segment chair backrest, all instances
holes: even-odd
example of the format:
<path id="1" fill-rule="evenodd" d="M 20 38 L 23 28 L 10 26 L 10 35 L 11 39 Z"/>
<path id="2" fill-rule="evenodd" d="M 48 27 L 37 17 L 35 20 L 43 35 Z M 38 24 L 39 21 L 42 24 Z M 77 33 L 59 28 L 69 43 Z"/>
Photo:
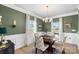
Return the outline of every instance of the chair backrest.
<path id="1" fill-rule="evenodd" d="M 47 35 L 51 36 L 55 35 L 51 32 L 47 32 Z"/>
<path id="2" fill-rule="evenodd" d="M 39 38 L 40 37 L 38 33 L 36 33 L 34 34 L 35 38 L 35 40 L 36 42 Z"/>
<path id="3" fill-rule="evenodd" d="M 40 49 L 44 47 L 44 42 L 42 37 L 40 37 L 36 42 L 36 48 Z"/>

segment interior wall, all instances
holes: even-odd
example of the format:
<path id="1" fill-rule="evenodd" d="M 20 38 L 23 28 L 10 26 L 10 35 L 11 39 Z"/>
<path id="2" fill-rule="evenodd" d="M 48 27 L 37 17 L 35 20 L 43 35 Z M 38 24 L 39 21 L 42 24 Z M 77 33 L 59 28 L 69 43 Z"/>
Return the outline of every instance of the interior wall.
<path id="1" fill-rule="evenodd" d="M 29 26 L 28 23 L 29 25 L 29 16 L 26 15 L 26 18 L 25 25 L 26 23 L 25 28 L 26 29 L 24 34 L 20 34 L 8 35 L 7 34 L 6 39 L 10 40 L 15 43 L 15 49 L 16 49 L 23 47 L 21 46 L 28 45 L 34 42 L 34 40 L 31 40 L 34 38 L 30 36 L 32 35 L 29 36 L 28 33 L 29 28 L 28 30 Z M 33 14 L 30 13 L 23 9 L 16 6 L 12 4 L 6 4 L 8 5 L 4 4 L 4 6 L 6 6 L 12 9 L 23 12 L 24 13 L 30 15 L 28 14 L 32 15 L 33 15 Z M 34 24 L 34 30 L 35 28 L 34 32 L 37 32 L 36 28 L 38 27 L 36 25 L 37 23 L 36 24 L 37 18 L 41 18 L 37 16 L 35 17 L 35 14 L 34 16 L 34 20 L 35 18 Z M 19 24 L 19 21 L 18 22 Z"/>
<path id="2" fill-rule="evenodd" d="M 50 22 L 45 23 L 44 21 L 43 26 L 43 31 L 46 32 L 51 32 L 51 22 Z"/>
<path id="3" fill-rule="evenodd" d="M 30 45 L 30 44 L 34 43 L 35 40 L 34 35 L 36 27 L 35 28 L 36 23 L 35 25 L 36 21 L 36 18 L 32 16 L 28 15 L 27 14 L 26 26 L 26 41 L 25 39 L 26 45 Z"/>
<path id="4" fill-rule="evenodd" d="M 37 32 L 51 32 L 51 22 L 46 22 L 46 23 L 42 21 L 42 19 L 37 18 Z"/>
<path id="5" fill-rule="evenodd" d="M 60 15 L 60 17 L 56 16 L 58 17 L 55 16 L 55 18 L 59 18 L 60 26 L 59 24 L 60 31 L 58 32 L 60 32 L 59 36 L 59 40 L 62 41 L 66 35 L 67 39 L 66 40 L 67 43 L 76 44 L 78 47 L 79 49 L 79 31 L 76 32 L 76 33 L 69 32 L 71 33 L 67 32 L 63 32 L 63 25 L 62 21 L 63 23 L 63 18 L 62 17 L 70 16 L 74 15 L 78 15 L 79 17 L 78 10 L 77 13 L 72 13 L 68 14 Z M 78 23 L 79 19 L 78 17 L 78 21 L 75 22 L 76 18 L 73 22 L 76 24 L 74 25 L 79 26 Z M 78 29 L 79 30 L 79 29 L 77 26 Z M 73 17 L 73 19 L 74 19 L 74 18 Z"/>
<path id="6" fill-rule="evenodd" d="M 43 25 L 43 21 L 40 19 L 38 17 L 36 23 L 37 21 L 37 32 L 42 32 L 44 27 Z"/>
<path id="7" fill-rule="evenodd" d="M 13 5 L 8 5 L 8 6 L 13 7 L 14 6 L 15 9 L 11 9 L 11 8 L 0 5 L 0 16 L 2 16 L 2 21 L 3 23 L 4 24 L 0 25 L 0 27 L 3 27 L 4 26 L 9 28 L 13 30 L 10 30 L 13 32 L 8 33 L 10 35 L 5 35 L 5 40 L 11 40 L 15 45 L 15 49 L 21 48 L 21 47 L 25 45 L 26 41 L 25 43 L 26 37 L 25 30 L 26 24 L 26 20 L 25 15 L 26 17 L 25 13 L 23 13 L 17 10 L 19 9 L 19 8 Z M 12 24 L 14 23 L 12 23 L 14 19 L 15 21 L 16 19 L 16 28 L 12 28 Z M 17 33 L 18 31 L 20 33 Z M 7 31 L 9 32 L 9 30 Z M 16 13 L 17 13 L 17 14 L 16 15 Z M 16 31 L 17 29 L 17 32 Z M 20 32 L 20 30 L 21 30 L 21 31 Z"/>
<path id="8" fill-rule="evenodd" d="M 15 45 L 15 49 L 21 48 L 22 47 L 26 45 L 26 34 L 25 33 L 23 34 L 19 34 L 11 35 L 7 35 L 5 36 L 6 40 L 11 40 Z"/>
<path id="9" fill-rule="evenodd" d="M 20 34 L 25 33 L 25 24 L 26 18 L 26 14 L 13 9 L 7 7 L 2 5 L 0 5 L 0 14 L 2 17 L 1 22 L 2 20 L 2 25 L 1 23 L 0 27 L 6 27 L 7 31 L 6 35 L 7 34 L 9 35 L 16 34 Z M 16 27 L 14 29 L 12 26 L 15 19 L 16 23 Z"/>
<path id="10" fill-rule="evenodd" d="M 78 34 L 79 32 L 79 8 L 78 10 Z"/>
<path id="11" fill-rule="evenodd" d="M 78 15 L 73 15 L 69 16 L 63 17 L 63 32 L 68 33 L 68 32 L 71 33 L 77 33 L 78 31 Z M 69 27 L 67 26 L 70 25 Z M 74 30 L 76 31 L 71 31 Z M 66 24 L 67 24 L 67 25 L 66 26 Z"/>
<path id="12" fill-rule="evenodd" d="M 79 33 L 64 33 L 64 37 L 65 35 L 67 37 L 66 41 L 67 43 L 76 44 L 78 47 L 79 50 Z"/>

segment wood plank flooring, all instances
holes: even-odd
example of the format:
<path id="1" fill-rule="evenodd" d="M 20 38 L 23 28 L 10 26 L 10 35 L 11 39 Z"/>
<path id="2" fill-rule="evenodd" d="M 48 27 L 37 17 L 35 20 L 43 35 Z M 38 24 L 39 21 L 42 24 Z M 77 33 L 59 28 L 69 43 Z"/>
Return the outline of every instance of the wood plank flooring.
<path id="1" fill-rule="evenodd" d="M 25 46 L 16 50 L 15 53 L 16 54 L 30 54 L 30 52 L 35 50 L 34 45 L 35 44 L 32 44 L 28 46 Z"/>
<path id="2" fill-rule="evenodd" d="M 15 53 L 15 54 L 36 54 L 34 53 L 35 49 L 34 44 L 32 44 L 28 46 L 25 46 L 16 50 Z M 77 54 L 79 54 L 79 49 L 78 52 Z M 33 53 L 32 52 L 33 50 Z"/>

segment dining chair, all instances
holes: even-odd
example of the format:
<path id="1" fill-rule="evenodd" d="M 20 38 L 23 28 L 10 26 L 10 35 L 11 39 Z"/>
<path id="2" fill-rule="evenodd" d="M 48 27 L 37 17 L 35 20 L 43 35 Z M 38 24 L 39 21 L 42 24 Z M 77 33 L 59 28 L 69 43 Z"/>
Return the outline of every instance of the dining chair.
<path id="1" fill-rule="evenodd" d="M 51 32 L 47 32 L 47 35 L 52 36 L 53 36 L 55 35 Z"/>
<path id="2" fill-rule="evenodd" d="M 43 54 L 45 51 L 49 46 L 49 45 L 44 44 L 43 38 L 41 36 L 40 38 L 36 40 L 36 47 L 35 45 L 36 49 L 36 54 L 37 52 L 37 50 L 41 50 Z"/>
<path id="3" fill-rule="evenodd" d="M 57 49 L 63 54 L 72 54 L 77 53 L 78 49 L 78 46 L 75 44 L 66 42 L 67 38 L 67 36 L 65 36 L 63 40 L 64 41 L 61 41 L 55 42 L 55 44 L 51 46 Z"/>
<path id="4" fill-rule="evenodd" d="M 38 33 L 36 33 L 34 34 L 35 40 L 34 44 L 35 42 L 34 46 L 35 48 L 35 52 L 37 55 L 37 52 L 36 43 L 39 38 L 40 37 Z"/>

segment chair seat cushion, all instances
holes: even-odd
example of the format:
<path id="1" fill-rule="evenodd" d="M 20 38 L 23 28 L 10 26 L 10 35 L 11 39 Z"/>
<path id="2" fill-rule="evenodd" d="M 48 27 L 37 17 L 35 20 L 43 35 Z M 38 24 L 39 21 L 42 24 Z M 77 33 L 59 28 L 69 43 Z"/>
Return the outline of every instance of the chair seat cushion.
<path id="1" fill-rule="evenodd" d="M 42 49 L 40 50 L 44 51 L 50 46 L 45 44 L 45 46 L 38 49 Z"/>

